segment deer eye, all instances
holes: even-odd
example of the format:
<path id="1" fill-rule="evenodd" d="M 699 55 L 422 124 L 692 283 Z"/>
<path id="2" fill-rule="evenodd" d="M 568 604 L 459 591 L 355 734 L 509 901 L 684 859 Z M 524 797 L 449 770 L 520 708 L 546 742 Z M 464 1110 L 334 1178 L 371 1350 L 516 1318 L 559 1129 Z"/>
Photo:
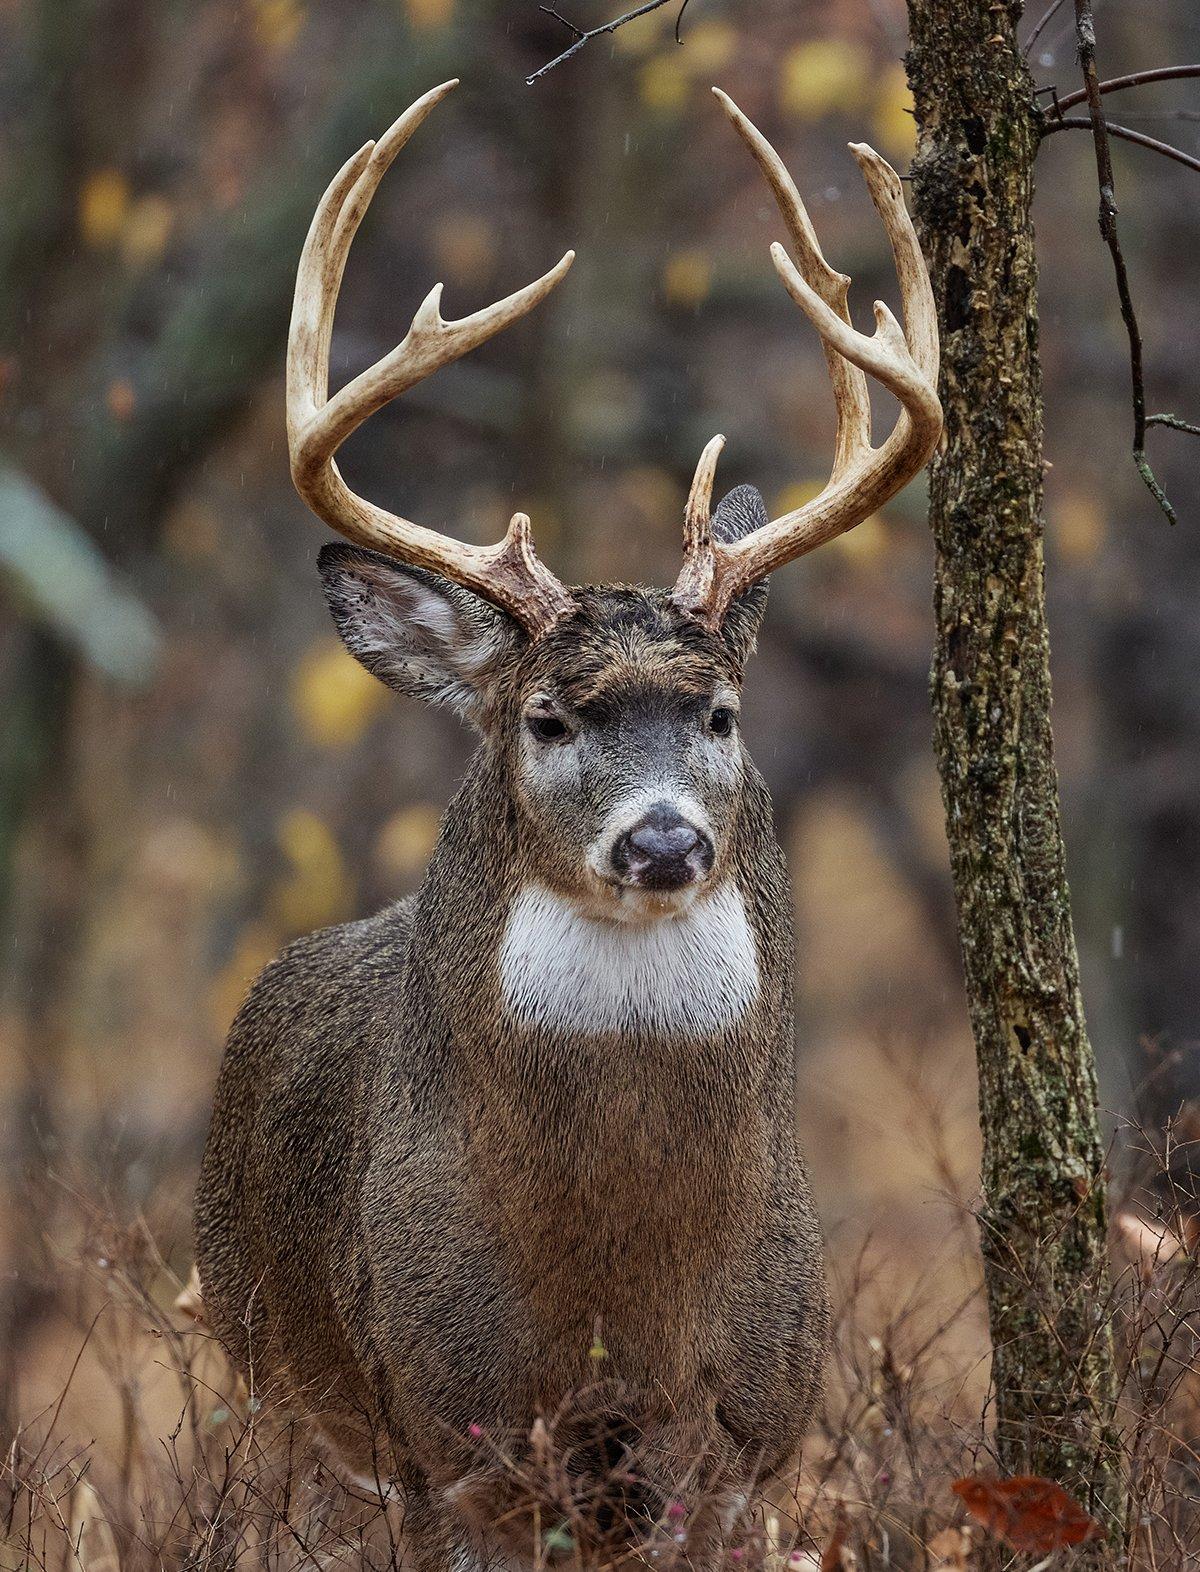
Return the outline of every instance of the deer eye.
<path id="1" fill-rule="evenodd" d="M 526 717 L 527 724 L 534 737 L 543 742 L 555 742 L 564 740 L 569 734 L 568 728 L 562 720 L 550 713 L 537 713 Z"/>
<path id="2" fill-rule="evenodd" d="M 734 711 L 727 707 L 718 707 L 712 711 L 708 721 L 709 729 L 713 735 L 724 738 L 732 735 L 736 722 L 736 716 Z"/>

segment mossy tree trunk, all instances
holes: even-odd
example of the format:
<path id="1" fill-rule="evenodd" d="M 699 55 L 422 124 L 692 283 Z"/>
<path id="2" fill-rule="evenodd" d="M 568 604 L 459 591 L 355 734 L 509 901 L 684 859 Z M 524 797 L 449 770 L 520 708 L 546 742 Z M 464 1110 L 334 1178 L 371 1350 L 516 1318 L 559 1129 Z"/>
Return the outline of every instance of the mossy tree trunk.
<path id="1" fill-rule="evenodd" d="M 1111 1428 L 1115 1375 L 1107 1306 L 1106 1203 L 1093 1056 L 1084 1018 L 1067 884 L 1050 722 L 1051 685 L 1043 581 L 1043 445 L 1036 258 L 1030 208 L 1039 131 L 1032 84 L 1015 32 L 1023 10 L 1019 0 L 908 0 L 912 42 L 908 62 L 920 136 L 911 192 L 939 303 L 946 433 L 931 469 L 931 522 L 936 544 L 936 645 L 932 675 L 936 752 L 943 790 L 969 1008 L 979 1065 L 984 1197 L 980 1220 L 994 1358 L 997 1445 L 1005 1472 L 1045 1474 L 1072 1489 L 1117 1532 L 1120 1489 Z"/>

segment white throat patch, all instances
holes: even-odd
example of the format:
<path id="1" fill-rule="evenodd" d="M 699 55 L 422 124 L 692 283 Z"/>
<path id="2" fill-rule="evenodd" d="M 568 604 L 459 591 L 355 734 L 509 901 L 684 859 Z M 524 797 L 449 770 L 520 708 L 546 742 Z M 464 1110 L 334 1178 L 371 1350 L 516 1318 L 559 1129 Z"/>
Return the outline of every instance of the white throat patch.
<path id="1" fill-rule="evenodd" d="M 758 995 L 759 985 L 756 949 L 740 890 L 728 883 L 676 915 L 638 925 L 605 921 L 584 915 L 566 899 L 538 884 L 526 885 L 513 900 L 500 953 L 500 981 L 509 1010 L 520 1022 L 583 1034 L 616 1033 L 639 1029 L 696 1037 L 713 1034 L 740 1020 Z"/>

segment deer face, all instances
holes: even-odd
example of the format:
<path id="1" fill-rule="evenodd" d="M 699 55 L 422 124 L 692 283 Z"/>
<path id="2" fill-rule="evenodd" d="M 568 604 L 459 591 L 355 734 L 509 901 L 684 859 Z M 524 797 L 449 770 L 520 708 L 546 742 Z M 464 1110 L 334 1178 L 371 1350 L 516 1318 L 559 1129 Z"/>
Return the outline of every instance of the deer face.
<path id="1" fill-rule="evenodd" d="M 510 618 L 461 587 L 374 554 L 333 545 L 322 552 L 321 569 L 335 619 L 350 651 L 389 685 L 411 696 L 450 705 L 477 725 L 502 760 L 518 818 L 524 873 L 593 916 L 636 922 L 676 913 L 719 881 L 726 865 L 746 764 L 739 723 L 741 677 L 765 607 L 766 586 L 755 586 L 730 607 L 719 632 L 711 632 L 675 607 L 665 592 L 617 587 L 574 591 L 573 611 L 541 640 L 531 642 Z M 712 524 L 717 538 L 734 539 L 763 521 L 762 501 L 751 488 L 738 488 L 717 510 Z"/>
<path id="2" fill-rule="evenodd" d="M 579 613 L 531 651 L 496 722 L 502 729 L 531 874 L 597 915 L 634 921 L 671 913 L 687 904 L 723 871 L 746 764 L 738 721 L 743 651 L 695 626 L 667 604 L 665 595 L 634 590 L 599 590 L 582 594 Z"/>
<path id="3" fill-rule="evenodd" d="M 456 84 L 452 80 L 424 95 L 384 135 L 347 160 L 320 201 L 299 264 L 288 350 L 287 400 L 289 455 L 294 484 L 315 513 L 356 545 L 324 548 L 320 563 L 334 615 L 350 649 L 374 672 L 406 694 L 452 705 L 478 725 L 505 766 L 528 874 L 562 895 L 611 915 L 653 917 L 682 907 L 721 876 L 745 767 L 737 726 L 738 688 L 762 610 L 767 575 L 867 518 L 924 466 L 941 432 L 935 303 L 896 173 L 865 144 L 852 148 L 892 243 L 908 333 L 879 301 L 872 337 L 853 329 L 847 303 L 848 280 L 825 262 L 801 199 L 775 151 L 723 93 L 717 98 L 768 179 L 792 242 L 795 260 L 777 243 L 771 253 L 783 285 L 822 337 L 839 416 L 831 480 L 810 500 L 770 521 L 757 493 L 742 487 L 709 516 L 714 476 L 724 437 L 710 440 L 697 466 L 684 518 L 684 564 L 672 592 L 569 589 L 536 557 L 527 515 L 515 513 L 503 540 L 489 547 L 461 542 L 375 506 L 350 489 L 333 459 L 342 443 L 371 413 L 524 316 L 565 278 L 573 252 L 536 282 L 458 321 L 442 317 L 440 284 L 426 296 L 401 344 L 330 397 L 327 372 L 337 293 L 353 236 L 383 175 L 415 130 Z M 872 447 L 869 375 L 901 403 L 900 418 L 880 447 Z"/>

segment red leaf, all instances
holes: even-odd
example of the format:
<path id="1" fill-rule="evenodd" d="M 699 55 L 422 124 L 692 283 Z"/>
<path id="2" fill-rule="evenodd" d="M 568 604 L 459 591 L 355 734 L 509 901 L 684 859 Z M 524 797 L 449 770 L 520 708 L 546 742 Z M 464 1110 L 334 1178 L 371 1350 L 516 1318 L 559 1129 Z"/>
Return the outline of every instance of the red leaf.
<path id="1" fill-rule="evenodd" d="M 1101 1528 L 1070 1495 L 1052 1481 L 1034 1476 L 1021 1476 L 1003 1479 L 977 1476 L 955 1480 L 950 1488 L 960 1497 L 969 1513 L 992 1533 L 1016 1550 L 1042 1555 L 1101 1536 Z"/>
<path id="2" fill-rule="evenodd" d="M 853 1556 L 847 1549 L 848 1522 L 844 1511 L 839 1509 L 834 1529 L 821 1557 L 820 1572 L 848 1572 L 854 1564 Z"/>

